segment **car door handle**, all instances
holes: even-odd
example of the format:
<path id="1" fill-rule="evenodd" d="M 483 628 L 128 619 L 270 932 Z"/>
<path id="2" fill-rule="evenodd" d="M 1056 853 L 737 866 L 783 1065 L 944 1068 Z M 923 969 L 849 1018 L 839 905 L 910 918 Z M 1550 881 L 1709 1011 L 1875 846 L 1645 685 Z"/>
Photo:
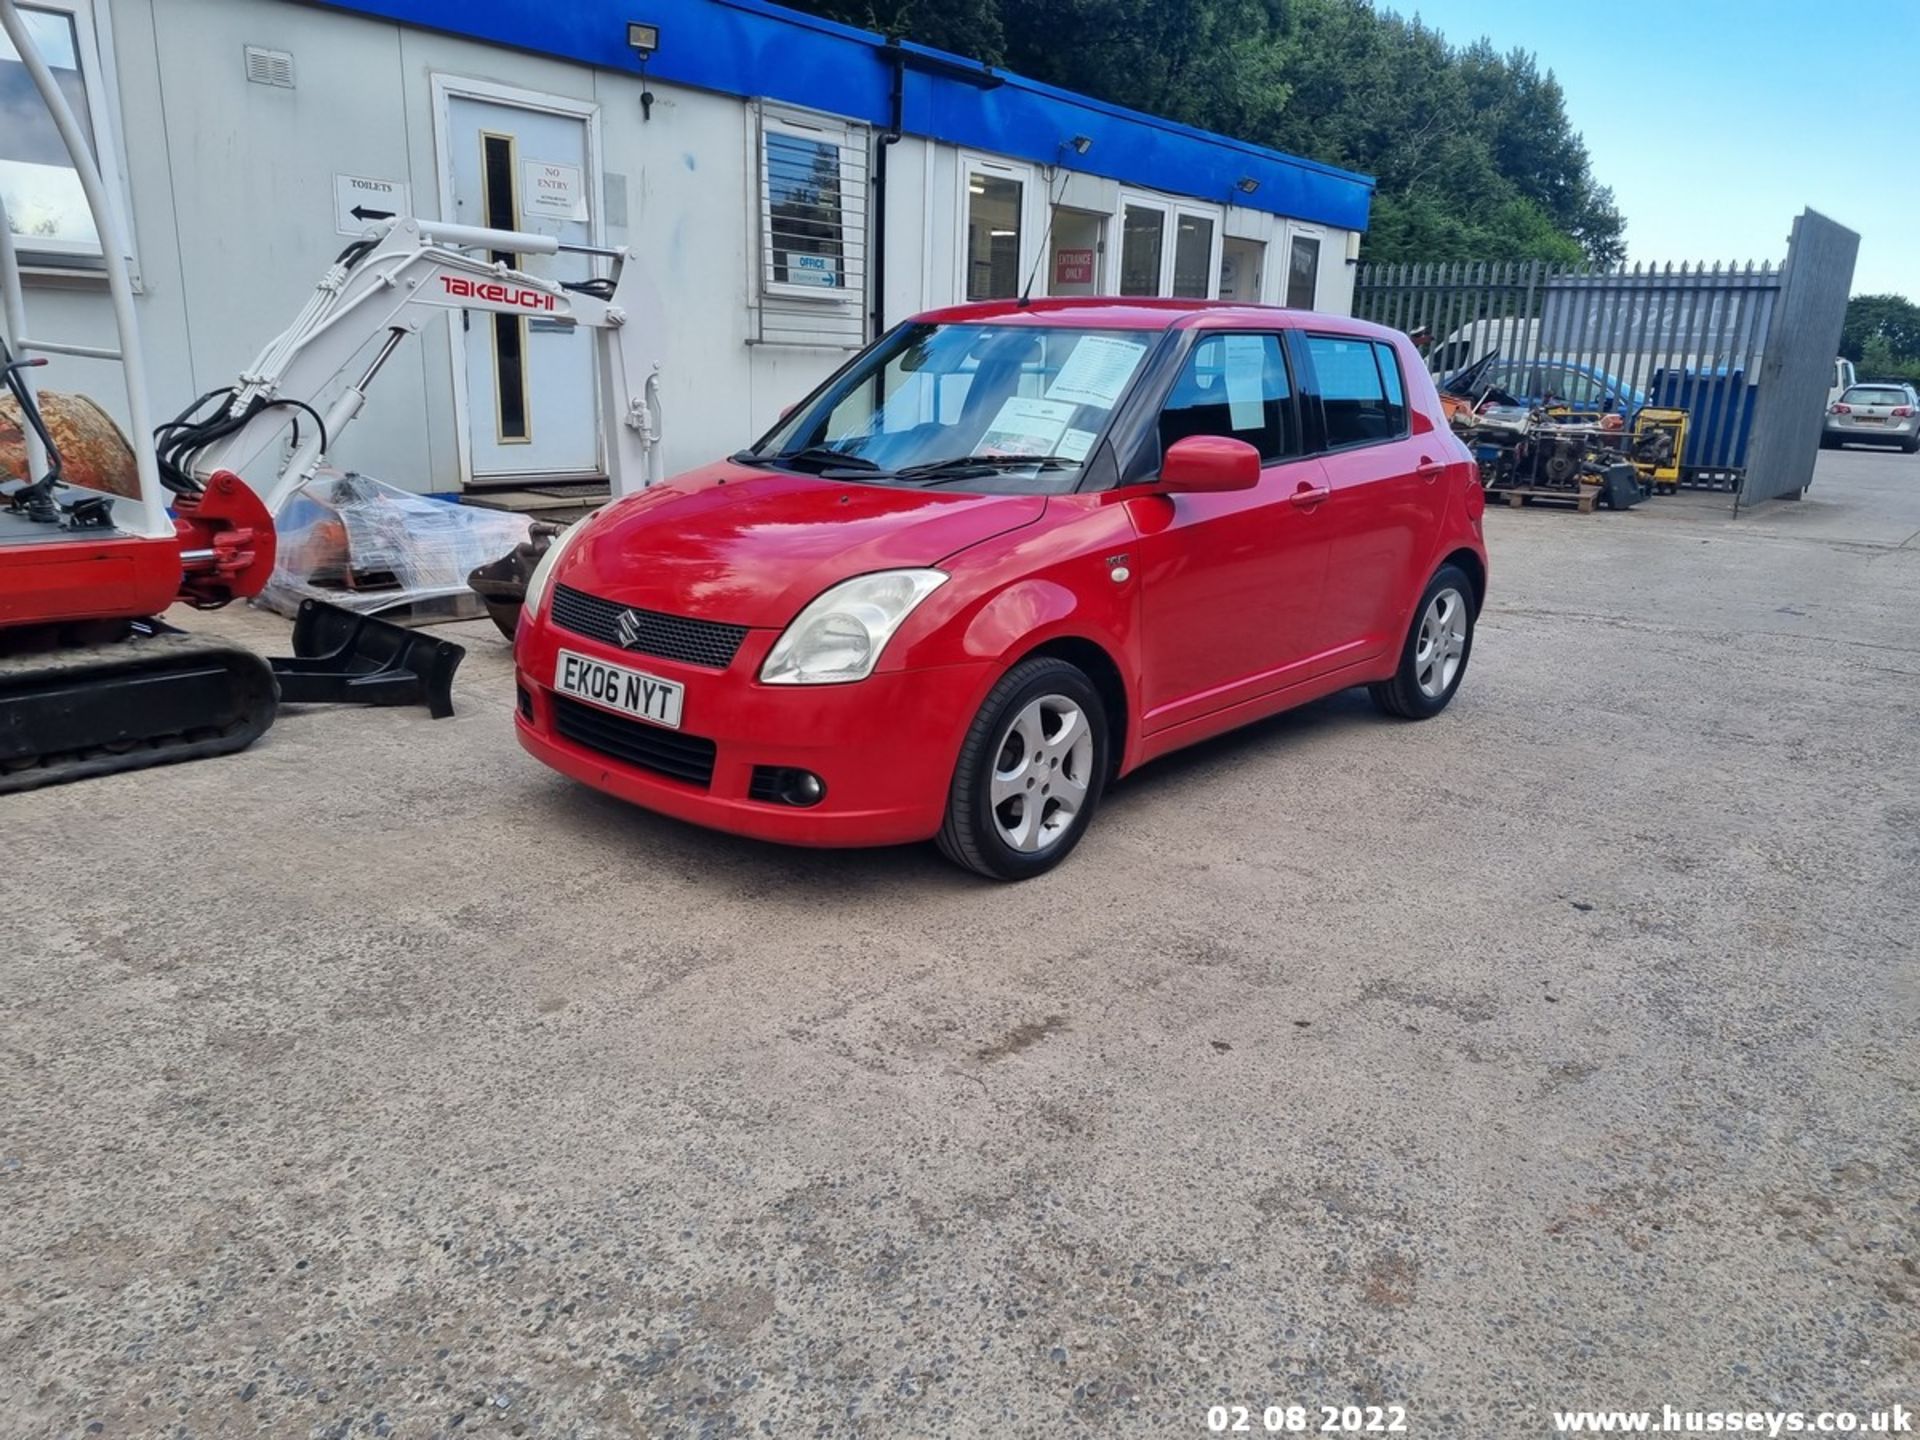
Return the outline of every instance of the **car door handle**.
<path id="1" fill-rule="evenodd" d="M 1415 473 L 1426 481 L 1430 482 L 1443 472 L 1446 467 L 1444 463 L 1435 461 L 1428 457 L 1422 456 Z"/>
<path id="2" fill-rule="evenodd" d="M 1303 482 L 1289 498 L 1293 505 L 1303 508 L 1310 508 L 1328 499 L 1331 493 L 1330 486 L 1324 484 L 1316 486 Z"/>

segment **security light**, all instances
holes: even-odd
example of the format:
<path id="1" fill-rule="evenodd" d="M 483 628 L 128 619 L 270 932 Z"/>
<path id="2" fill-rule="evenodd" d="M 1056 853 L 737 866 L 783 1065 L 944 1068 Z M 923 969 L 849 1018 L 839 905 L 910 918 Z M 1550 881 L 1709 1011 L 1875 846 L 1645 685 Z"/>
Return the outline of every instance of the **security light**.
<path id="1" fill-rule="evenodd" d="M 642 91 L 640 98 L 643 121 L 650 120 L 652 108 L 655 98 L 647 84 L 646 69 L 649 60 L 658 49 L 660 35 L 658 25 L 639 22 L 629 22 L 627 28 L 627 43 L 637 56 L 641 73 Z"/>
<path id="2" fill-rule="evenodd" d="M 1257 179 L 1247 176 L 1239 179 L 1236 183 L 1236 189 L 1243 194 L 1251 195 L 1258 190 L 1260 183 Z"/>
<path id="3" fill-rule="evenodd" d="M 1078 155 L 1086 155 L 1093 143 L 1092 139 L 1085 135 L 1075 135 L 1066 142 Z"/>

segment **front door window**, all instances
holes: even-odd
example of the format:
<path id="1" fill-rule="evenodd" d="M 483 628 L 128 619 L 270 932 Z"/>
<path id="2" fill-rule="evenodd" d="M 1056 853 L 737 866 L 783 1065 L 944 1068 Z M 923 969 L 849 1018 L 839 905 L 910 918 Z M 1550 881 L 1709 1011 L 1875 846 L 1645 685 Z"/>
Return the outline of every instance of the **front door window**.
<path id="1" fill-rule="evenodd" d="M 1161 452 L 1177 440 L 1196 435 L 1218 435 L 1247 441 L 1267 463 L 1299 452 L 1288 374 L 1276 334 L 1220 334 L 1199 340 L 1164 406 L 1160 421 Z"/>

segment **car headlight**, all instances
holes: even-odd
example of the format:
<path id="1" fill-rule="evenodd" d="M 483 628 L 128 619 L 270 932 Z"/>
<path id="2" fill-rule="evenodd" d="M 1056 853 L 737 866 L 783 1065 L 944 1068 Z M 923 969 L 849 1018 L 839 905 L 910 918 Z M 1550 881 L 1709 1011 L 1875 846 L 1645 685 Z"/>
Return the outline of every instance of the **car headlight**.
<path id="1" fill-rule="evenodd" d="M 806 606 L 782 634 L 763 663 L 760 681 L 775 684 L 817 684 L 854 682 L 869 676 L 889 640 L 915 607 L 948 578 L 942 571 L 908 568 L 866 575 L 834 585 Z"/>
<path id="2" fill-rule="evenodd" d="M 551 576 L 560 559 L 591 523 L 593 517 L 589 516 L 570 525 L 553 538 L 537 562 L 527 585 L 521 613 L 531 616 L 538 613 Z"/>

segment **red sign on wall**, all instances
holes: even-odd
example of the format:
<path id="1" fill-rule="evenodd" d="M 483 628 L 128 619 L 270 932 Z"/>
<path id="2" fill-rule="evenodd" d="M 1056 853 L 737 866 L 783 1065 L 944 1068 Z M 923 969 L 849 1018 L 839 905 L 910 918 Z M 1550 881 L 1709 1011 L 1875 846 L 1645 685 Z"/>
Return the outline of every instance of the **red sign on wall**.
<path id="1" fill-rule="evenodd" d="M 1078 249 L 1068 249 L 1063 248 L 1055 250 L 1054 284 L 1089 284 L 1093 282 L 1094 256 L 1096 252 L 1092 248 Z"/>

